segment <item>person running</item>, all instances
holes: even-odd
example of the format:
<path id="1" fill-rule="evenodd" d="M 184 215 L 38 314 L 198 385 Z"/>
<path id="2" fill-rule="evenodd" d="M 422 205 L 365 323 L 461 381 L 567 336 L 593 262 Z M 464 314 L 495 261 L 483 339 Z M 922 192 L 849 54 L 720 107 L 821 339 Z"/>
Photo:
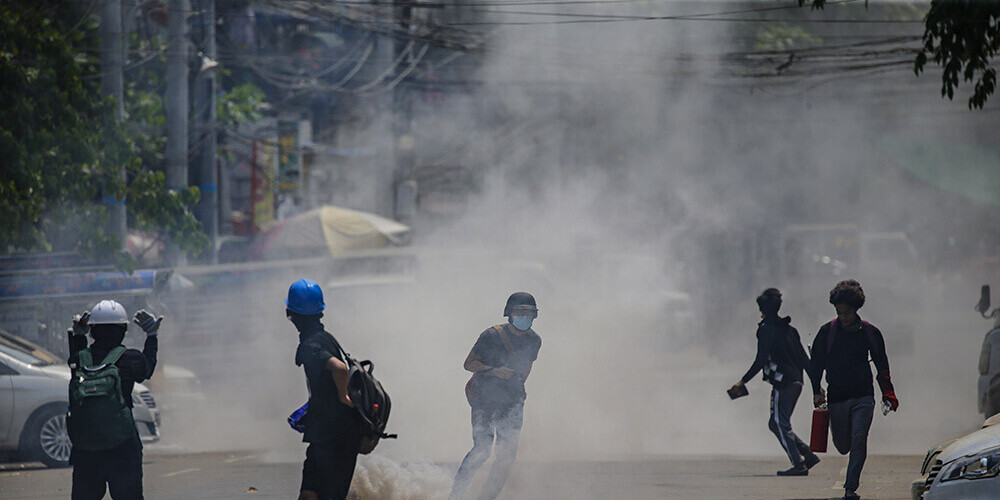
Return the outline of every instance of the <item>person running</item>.
<path id="1" fill-rule="evenodd" d="M 867 455 L 867 441 L 875 406 L 872 375 L 869 363 L 869 354 L 875 365 L 885 413 L 898 410 L 899 405 L 890 376 L 888 360 L 883 335 L 877 327 L 861 319 L 857 312 L 865 304 L 865 293 L 855 279 L 838 282 L 830 293 L 829 301 L 835 308 L 838 317 L 820 328 L 812 348 L 811 369 L 815 407 L 828 403 L 832 440 L 839 454 L 850 454 L 844 486 L 844 500 L 857 500 L 861 474 Z M 824 370 L 828 386 L 826 391 L 820 386 Z"/>
<path id="2" fill-rule="evenodd" d="M 538 310 L 534 297 L 527 292 L 516 292 L 509 297 L 504 311 L 509 323 L 492 327 L 482 332 L 465 361 L 464 368 L 474 374 L 465 388 L 470 405 L 473 436 L 473 447 L 463 460 L 457 472 L 449 499 L 454 500 L 462 498 L 476 472 L 487 461 L 496 440 L 495 460 L 479 500 L 493 500 L 498 496 L 506 481 L 516 456 L 523 416 L 523 407 L 526 396 L 524 384 L 530 373 L 541 346 L 541 339 L 532 329 L 533 320 L 537 317 Z"/>
<path id="3" fill-rule="evenodd" d="M 782 295 L 777 288 L 768 288 L 756 299 L 762 318 L 757 330 L 757 352 L 754 362 L 744 376 L 734 384 L 732 389 L 741 388 L 762 370 L 766 381 L 771 383 L 769 428 L 785 451 L 792 465 L 790 469 L 776 472 L 778 476 L 807 476 L 809 470 L 821 461 L 792 430 L 791 417 L 803 386 L 803 372 L 809 365 L 809 359 L 801 343 L 798 331 L 790 325 L 791 317 L 779 317 L 778 312 L 782 304 Z"/>
<path id="4" fill-rule="evenodd" d="M 299 344 L 296 351 L 295 364 L 304 368 L 309 393 L 308 410 L 305 416 L 303 441 L 308 443 L 302 473 L 299 500 L 345 500 L 349 492 L 360 448 L 359 418 L 348 393 L 348 369 L 338 342 L 325 328 L 321 321 L 325 305 L 321 288 L 312 280 L 300 279 L 290 286 L 286 300 L 286 316 L 295 326 L 299 334 Z"/>

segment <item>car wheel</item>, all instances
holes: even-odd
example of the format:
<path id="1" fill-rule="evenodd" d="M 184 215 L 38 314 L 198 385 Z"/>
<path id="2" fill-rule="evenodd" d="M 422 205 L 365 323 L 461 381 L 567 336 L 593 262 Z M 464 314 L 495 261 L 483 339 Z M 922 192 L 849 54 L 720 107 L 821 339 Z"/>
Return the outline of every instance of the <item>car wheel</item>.
<path id="1" fill-rule="evenodd" d="M 49 467 L 67 467 L 69 463 L 71 444 L 66 423 L 66 411 L 64 405 L 50 405 L 43 408 L 36 413 L 26 427 L 22 438 L 23 448 L 29 459 L 40 461 Z"/>

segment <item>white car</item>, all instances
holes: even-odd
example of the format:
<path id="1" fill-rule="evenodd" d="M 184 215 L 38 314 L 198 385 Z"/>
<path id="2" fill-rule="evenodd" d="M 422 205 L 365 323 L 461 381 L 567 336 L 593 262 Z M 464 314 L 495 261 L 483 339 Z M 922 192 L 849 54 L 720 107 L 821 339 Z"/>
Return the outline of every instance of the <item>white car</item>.
<path id="1" fill-rule="evenodd" d="M 66 416 L 68 405 L 68 385 L 71 373 L 65 361 L 37 345 L 0 330 L 0 451 L 17 452 L 26 459 L 40 461 L 50 467 L 64 467 L 68 465 L 71 446 L 66 427 Z M 144 444 L 159 441 L 159 414 L 154 397 L 144 385 L 136 383 L 132 392 L 134 418 L 139 435 Z"/>
<path id="2" fill-rule="evenodd" d="M 995 500 L 1000 492 L 1000 427 L 1000 415 L 996 415 L 985 421 L 983 428 L 964 436 L 938 443 L 931 447 L 926 456 L 921 471 L 922 476 L 912 483 L 911 490 L 912 500 Z"/>

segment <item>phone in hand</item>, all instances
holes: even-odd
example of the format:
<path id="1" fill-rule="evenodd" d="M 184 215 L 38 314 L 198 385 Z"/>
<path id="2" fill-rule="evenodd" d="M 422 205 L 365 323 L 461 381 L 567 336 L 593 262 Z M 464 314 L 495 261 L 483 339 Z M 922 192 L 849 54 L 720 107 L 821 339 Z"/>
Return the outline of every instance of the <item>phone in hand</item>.
<path id="1" fill-rule="evenodd" d="M 732 400 L 734 400 L 744 396 L 748 396 L 749 392 L 745 385 L 736 385 L 727 390 L 727 393 Z"/>

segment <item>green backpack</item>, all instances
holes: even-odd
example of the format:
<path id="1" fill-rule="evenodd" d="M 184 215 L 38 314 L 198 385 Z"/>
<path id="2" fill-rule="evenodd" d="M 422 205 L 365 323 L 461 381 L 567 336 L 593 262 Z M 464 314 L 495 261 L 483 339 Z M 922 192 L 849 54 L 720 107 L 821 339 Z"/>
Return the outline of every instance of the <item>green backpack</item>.
<path id="1" fill-rule="evenodd" d="M 132 437 L 136 432 L 132 411 L 128 406 L 122 394 L 122 384 L 118 368 L 115 364 L 126 350 L 125 346 L 116 346 L 99 365 L 94 365 L 90 348 L 80 351 L 78 364 L 73 370 L 69 386 L 69 413 L 67 417 L 68 432 L 74 447 L 81 450 L 105 450 L 113 448 Z"/>

